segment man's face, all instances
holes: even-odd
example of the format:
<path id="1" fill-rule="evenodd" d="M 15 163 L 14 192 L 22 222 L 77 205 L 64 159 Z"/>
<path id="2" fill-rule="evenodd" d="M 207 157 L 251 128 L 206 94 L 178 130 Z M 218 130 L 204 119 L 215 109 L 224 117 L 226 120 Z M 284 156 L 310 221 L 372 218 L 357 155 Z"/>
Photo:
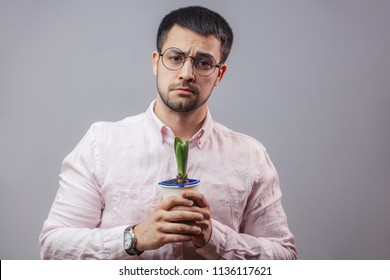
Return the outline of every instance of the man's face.
<path id="1" fill-rule="evenodd" d="M 183 66 L 178 70 L 173 71 L 166 68 L 162 63 L 162 59 L 157 52 L 153 52 L 153 71 L 156 76 L 159 96 L 165 105 L 172 110 L 179 112 L 189 112 L 202 106 L 207 106 L 207 102 L 213 89 L 221 80 L 226 69 L 226 65 L 222 65 L 220 68 L 216 68 L 214 72 L 210 76 L 204 77 L 197 74 L 193 67 L 193 59 L 187 58 Z M 177 48 L 183 51 L 185 55 L 195 57 L 200 54 L 207 54 L 214 57 L 216 63 L 220 63 L 220 43 L 214 36 L 203 36 L 187 29 L 182 28 L 174 25 L 168 34 L 167 39 L 162 48 L 162 53 L 169 48 Z"/>

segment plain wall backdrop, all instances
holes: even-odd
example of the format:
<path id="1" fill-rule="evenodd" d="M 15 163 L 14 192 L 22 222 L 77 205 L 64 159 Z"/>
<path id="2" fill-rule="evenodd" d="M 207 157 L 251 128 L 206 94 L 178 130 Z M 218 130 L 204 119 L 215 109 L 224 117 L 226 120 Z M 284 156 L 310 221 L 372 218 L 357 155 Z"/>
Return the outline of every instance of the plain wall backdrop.
<path id="1" fill-rule="evenodd" d="M 155 78 L 152 73 L 151 53 L 155 48 L 155 38 L 159 22 L 164 15 L 175 8 L 195 4 L 206 6 L 222 14 L 230 22 L 235 34 L 235 42 L 227 63 L 229 68 L 222 83 L 215 89 L 210 101 L 211 114 L 217 121 L 235 130 L 253 136 L 265 145 L 279 173 L 283 195 L 283 204 L 288 216 L 290 229 L 295 235 L 300 259 L 390 259 L 390 15 L 390 1 L 368 0 L 318 1 L 244 1 L 145 1 L 112 0 L 108 1 L 0 0 L 0 259 L 39 259 L 38 237 L 58 188 L 58 176 L 63 158 L 73 149 L 93 122 L 103 120 L 114 121 L 145 111 L 156 95 Z"/>

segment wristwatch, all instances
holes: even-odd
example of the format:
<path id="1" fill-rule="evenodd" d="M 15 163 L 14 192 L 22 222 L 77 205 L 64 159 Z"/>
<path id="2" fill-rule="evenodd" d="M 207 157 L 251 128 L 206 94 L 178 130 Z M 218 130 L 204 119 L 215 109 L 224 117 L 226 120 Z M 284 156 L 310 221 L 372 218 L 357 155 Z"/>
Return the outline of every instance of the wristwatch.
<path id="1" fill-rule="evenodd" d="M 134 234 L 133 227 L 134 229 L 134 226 L 130 226 L 126 228 L 124 232 L 124 248 L 127 253 L 132 256 L 138 256 L 142 254 L 143 252 L 144 251 L 139 251 L 135 249 L 135 247 L 137 240 Z"/>

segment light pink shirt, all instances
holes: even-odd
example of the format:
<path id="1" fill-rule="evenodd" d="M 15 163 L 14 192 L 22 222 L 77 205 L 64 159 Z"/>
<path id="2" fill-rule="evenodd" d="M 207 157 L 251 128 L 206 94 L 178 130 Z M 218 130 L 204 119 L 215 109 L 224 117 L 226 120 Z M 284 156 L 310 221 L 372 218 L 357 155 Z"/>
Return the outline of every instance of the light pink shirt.
<path id="1" fill-rule="evenodd" d="M 150 214 L 161 196 L 161 192 L 157 182 L 172 178 L 176 175 L 177 169 L 173 146 L 174 135 L 171 130 L 160 121 L 153 112 L 154 101 L 145 113 L 116 122 L 100 122 L 93 124 L 76 148 L 64 159 L 60 176 L 60 187 L 40 236 L 41 257 L 45 259 L 132 259 L 123 249 L 123 233 L 126 227 L 143 222 Z M 207 245 L 201 248 L 196 248 L 189 242 L 168 244 L 156 250 L 145 251 L 140 257 L 146 259 L 293 259 L 297 256 L 293 236 L 289 230 L 285 213 L 281 204 L 281 193 L 277 173 L 264 148 L 259 142 L 245 135 L 234 132 L 215 122 L 209 112 L 203 126 L 190 140 L 190 153 L 188 167 L 190 178 L 201 179 L 200 190 L 206 197 L 211 206 L 212 222 L 213 229 L 211 238 Z"/>

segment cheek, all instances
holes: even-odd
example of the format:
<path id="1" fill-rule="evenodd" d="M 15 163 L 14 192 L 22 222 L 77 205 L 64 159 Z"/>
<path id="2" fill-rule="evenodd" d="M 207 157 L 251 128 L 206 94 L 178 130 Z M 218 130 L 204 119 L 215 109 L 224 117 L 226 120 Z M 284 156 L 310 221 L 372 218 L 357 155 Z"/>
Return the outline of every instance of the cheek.
<path id="1" fill-rule="evenodd" d="M 158 73 L 157 74 L 156 78 L 158 86 L 160 89 L 161 90 L 167 91 L 171 81 L 168 75 L 167 76 L 165 72 L 160 70 L 156 72 Z"/>
<path id="2" fill-rule="evenodd" d="M 211 92 L 218 83 L 218 81 L 217 77 L 214 79 L 210 79 L 204 87 L 206 89 L 207 86 L 207 90 Z"/>
<path id="3" fill-rule="evenodd" d="M 213 90 L 215 85 L 214 86 L 214 82 L 206 82 L 208 83 L 203 83 L 205 84 L 198 85 L 198 89 L 200 90 L 202 96 L 206 98 L 210 95 L 211 95 L 211 94 Z"/>

